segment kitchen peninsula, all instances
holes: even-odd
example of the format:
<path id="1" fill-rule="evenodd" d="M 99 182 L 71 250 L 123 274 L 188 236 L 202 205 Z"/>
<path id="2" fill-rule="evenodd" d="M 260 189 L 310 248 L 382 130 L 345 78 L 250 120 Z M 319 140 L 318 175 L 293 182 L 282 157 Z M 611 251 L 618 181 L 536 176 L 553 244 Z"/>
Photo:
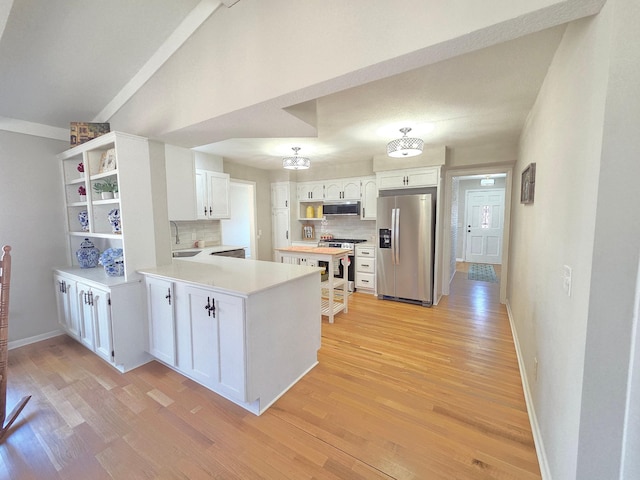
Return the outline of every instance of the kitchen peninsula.
<path id="1" fill-rule="evenodd" d="M 304 375 L 317 364 L 317 352 L 321 345 L 320 268 L 208 255 L 197 255 L 189 258 L 175 259 L 170 265 L 138 270 L 145 277 L 149 317 L 149 353 L 172 368 L 257 415 L 262 413 Z"/>

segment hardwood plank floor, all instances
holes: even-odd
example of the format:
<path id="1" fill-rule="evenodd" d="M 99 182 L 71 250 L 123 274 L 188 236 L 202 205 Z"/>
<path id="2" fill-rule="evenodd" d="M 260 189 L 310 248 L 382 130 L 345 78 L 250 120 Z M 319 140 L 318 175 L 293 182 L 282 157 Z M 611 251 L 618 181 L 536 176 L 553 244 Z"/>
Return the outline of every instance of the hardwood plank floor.
<path id="1" fill-rule="evenodd" d="M 465 273 L 457 273 L 451 287 L 452 294 L 432 309 L 382 300 L 357 292 L 350 297 L 349 313 L 338 315 L 333 326 L 323 321 L 319 364 L 259 418 L 154 361 L 122 376 L 69 337 L 62 336 L 9 351 L 8 405 L 14 405 L 25 393 L 34 395 L 0 449 L 0 479 L 205 479 L 541 479 L 525 405 L 516 356 L 505 307 L 498 302 L 498 284 L 468 281 Z"/>

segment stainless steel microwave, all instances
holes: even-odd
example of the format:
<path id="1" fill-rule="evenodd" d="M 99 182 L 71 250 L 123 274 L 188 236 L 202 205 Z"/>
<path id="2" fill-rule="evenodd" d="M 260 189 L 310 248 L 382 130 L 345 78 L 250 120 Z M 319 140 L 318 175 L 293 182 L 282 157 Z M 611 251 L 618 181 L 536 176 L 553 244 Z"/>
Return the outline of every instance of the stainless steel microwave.
<path id="1" fill-rule="evenodd" d="M 323 203 L 323 215 L 360 215 L 360 201 L 354 202 Z"/>

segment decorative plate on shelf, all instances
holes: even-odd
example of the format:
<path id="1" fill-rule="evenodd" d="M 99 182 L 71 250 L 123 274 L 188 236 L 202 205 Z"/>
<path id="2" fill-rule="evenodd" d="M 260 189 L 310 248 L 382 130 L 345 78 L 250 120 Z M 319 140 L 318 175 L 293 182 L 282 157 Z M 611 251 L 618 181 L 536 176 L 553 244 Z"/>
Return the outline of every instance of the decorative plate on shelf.
<path id="1" fill-rule="evenodd" d="M 102 155 L 99 169 L 99 173 L 107 172 L 116 169 L 116 156 L 115 147 L 106 151 Z"/>

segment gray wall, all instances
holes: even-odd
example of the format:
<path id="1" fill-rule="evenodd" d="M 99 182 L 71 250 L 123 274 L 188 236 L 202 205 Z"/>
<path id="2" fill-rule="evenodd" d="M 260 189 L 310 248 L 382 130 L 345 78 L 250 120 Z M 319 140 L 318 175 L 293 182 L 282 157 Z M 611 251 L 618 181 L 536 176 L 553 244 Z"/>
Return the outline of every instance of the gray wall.
<path id="1" fill-rule="evenodd" d="M 57 266 L 66 266 L 68 262 L 68 252 L 66 247 L 62 181 L 59 163 L 54 156 L 69 148 L 69 143 L 26 135 L 0 131 L 0 243 L 12 246 L 12 274 L 10 294 L 9 342 L 40 335 L 44 336 L 58 330 L 56 303 L 52 269 Z"/>

